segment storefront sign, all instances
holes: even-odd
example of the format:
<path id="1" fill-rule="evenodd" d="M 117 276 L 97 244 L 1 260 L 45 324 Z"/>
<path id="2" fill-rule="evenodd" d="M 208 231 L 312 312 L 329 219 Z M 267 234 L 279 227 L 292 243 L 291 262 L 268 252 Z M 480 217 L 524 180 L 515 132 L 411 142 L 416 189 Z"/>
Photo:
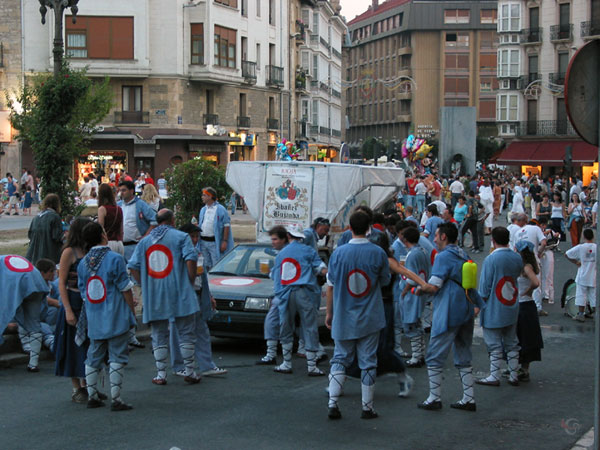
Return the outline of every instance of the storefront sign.
<path id="1" fill-rule="evenodd" d="M 314 173 L 314 168 L 295 167 L 294 165 L 268 165 L 266 173 L 264 204 L 262 222 L 263 231 L 267 231 L 277 225 L 285 226 L 291 224 L 298 224 L 305 228 L 309 227 L 311 223 L 312 199 L 312 189 Z"/>
<path id="2" fill-rule="evenodd" d="M 12 139 L 12 129 L 9 118 L 10 112 L 8 111 L 0 111 L 0 142 L 5 143 L 10 143 Z"/>

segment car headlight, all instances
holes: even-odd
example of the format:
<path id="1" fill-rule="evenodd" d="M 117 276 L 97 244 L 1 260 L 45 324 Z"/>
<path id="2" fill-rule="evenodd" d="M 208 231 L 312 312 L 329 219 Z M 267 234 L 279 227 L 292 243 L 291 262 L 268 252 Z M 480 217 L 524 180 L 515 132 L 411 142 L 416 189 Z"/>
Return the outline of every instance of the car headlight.
<path id="1" fill-rule="evenodd" d="M 267 297 L 247 297 L 245 303 L 245 310 L 268 311 L 270 307 L 271 299 Z"/>

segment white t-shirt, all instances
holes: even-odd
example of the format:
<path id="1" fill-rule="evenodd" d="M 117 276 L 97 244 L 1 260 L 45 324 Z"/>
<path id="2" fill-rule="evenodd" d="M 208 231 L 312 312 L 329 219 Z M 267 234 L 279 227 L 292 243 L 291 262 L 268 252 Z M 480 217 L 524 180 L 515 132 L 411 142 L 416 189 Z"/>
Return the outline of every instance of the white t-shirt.
<path id="1" fill-rule="evenodd" d="M 460 194 L 464 192 L 464 185 L 459 180 L 455 180 L 450 186 L 449 188 L 452 194 Z"/>
<path id="2" fill-rule="evenodd" d="M 136 242 L 141 239 L 141 235 L 137 227 L 137 212 L 135 203 L 133 198 L 128 204 L 124 202 L 121 207 L 123 214 L 123 242 Z"/>
<path id="3" fill-rule="evenodd" d="M 482 201 L 482 202 L 487 201 L 493 201 L 493 194 L 492 187 L 490 186 L 486 186 L 482 185 L 479 189 L 479 194 Z"/>
<path id="4" fill-rule="evenodd" d="M 425 195 L 427 192 L 427 188 L 423 182 L 420 182 L 416 185 L 415 190 L 416 195 Z"/>
<path id="5" fill-rule="evenodd" d="M 214 237 L 214 224 L 216 213 L 217 208 L 215 202 L 210 206 L 206 206 L 206 210 L 204 216 L 202 224 L 200 224 L 201 230 L 202 230 L 201 235 L 207 237 Z"/>
<path id="6" fill-rule="evenodd" d="M 598 202 L 595 202 L 592 208 L 592 213 L 597 213 L 598 207 Z"/>
<path id="7" fill-rule="evenodd" d="M 515 240 L 516 234 L 521 228 L 517 225 L 514 223 L 512 223 L 506 227 L 509 232 L 510 238 L 509 244 L 510 248 L 514 250 L 515 248 Z"/>
<path id="8" fill-rule="evenodd" d="M 541 229 L 537 226 L 533 225 L 526 225 L 521 228 L 515 233 L 515 243 L 521 240 L 525 240 L 530 242 L 534 244 L 536 257 L 539 249 L 539 247 L 542 241 L 546 240 L 545 236 Z"/>
<path id="9" fill-rule="evenodd" d="M 578 285 L 592 287 L 596 287 L 596 257 L 597 245 L 594 243 L 586 243 L 588 242 L 577 245 L 566 252 L 566 257 L 579 261 L 581 265 L 578 269 L 576 278 L 575 280 Z"/>

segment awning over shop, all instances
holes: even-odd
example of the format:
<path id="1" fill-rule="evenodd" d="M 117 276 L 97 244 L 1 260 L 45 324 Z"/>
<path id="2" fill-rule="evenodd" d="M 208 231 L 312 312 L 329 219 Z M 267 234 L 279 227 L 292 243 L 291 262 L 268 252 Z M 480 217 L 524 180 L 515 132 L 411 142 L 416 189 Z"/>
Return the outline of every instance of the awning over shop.
<path id="1" fill-rule="evenodd" d="M 503 165 L 526 165 L 557 166 L 563 166 L 565 157 L 565 148 L 570 145 L 572 148 L 572 161 L 573 165 L 591 164 L 597 160 L 598 148 L 582 141 L 514 141 L 495 158 L 495 163 Z"/>

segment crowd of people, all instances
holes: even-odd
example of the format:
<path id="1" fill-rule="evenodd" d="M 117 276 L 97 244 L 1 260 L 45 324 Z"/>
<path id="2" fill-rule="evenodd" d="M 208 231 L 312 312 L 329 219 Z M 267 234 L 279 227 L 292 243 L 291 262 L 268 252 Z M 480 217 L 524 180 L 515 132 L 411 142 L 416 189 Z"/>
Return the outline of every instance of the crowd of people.
<path id="1" fill-rule="evenodd" d="M 329 238 L 330 221 L 319 216 L 307 230 L 295 224 L 268 230 L 276 255 L 270 274 L 274 284 L 274 296 L 264 326 L 267 353 L 256 364 L 274 366 L 275 373 L 291 375 L 294 333 L 299 334 L 299 353 L 306 358 L 308 376 L 328 376 L 328 418 L 341 419 L 340 399 L 347 375 L 361 379 L 361 418 L 375 419 L 374 388 L 377 375 L 387 372 L 397 373 L 400 397 L 408 397 L 414 381 L 406 369 L 426 366 L 429 382 L 429 396 L 417 406 L 425 410 L 441 410 L 442 372 L 451 348 L 463 389 L 463 397 L 450 405 L 453 409 L 476 411 L 473 385 L 500 386 L 503 374 L 513 387 L 530 380 L 529 364 L 540 359 L 543 346 L 539 317 L 547 315 L 542 304 L 556 300 L 553 283 L 554 249 L 569 233 L 572 245 L 565 257 L 578 266 L 576 302 L 580 312 L 574 319 L 584 321 L 595 306 L 595 244 L 593 231 L 584 225 L 596 222 L 596 178 L 586 187 L 576 178 L 568 190 L 567 179 L 514 176 L 499 170 L 450 179 L 409 175 L 394 208 L 379 214 L 362 205 L 355 209 L 327 264 L 318 256 L 318 243 Z M 128 348 L 144 346 L 136 339 L 136 312 L 142 304 L 142 321 L 150 325 L 156 369 L 152 384 L 166 385 L 169 353 L 172 371 L 190 384 L 198 383 L 202 375 L 224 375 L 227 371 L 213 363 L 207 323 L 215 307 L 205 273 L 234 246 L 230 216 L 212 187 L 202 189 L 203 206 L 195 221 L 176 230 L 174 212 L 162 206 L 153 185 L 148 180 L 141 191 L 132 179 L 115 174 L 114 181 L 97 186 L 97 220 L 80 217 L 66 225 L 60 218 L 60 198 L 48 193 L 29 230 L 30 246 L 26 258 L 4 255 L 5 264 L 0 264 L 0 279 L 11 285 L 30 285 L 26 292 L 16 288 L 0 315 L 0 330 L 12 319 L 18 323 L 22 344 L 30 352 L 29 371 L 37 372 L 41 345 L 47 345 L 56 354 L 55 374 L 72 379 L 72 400 L 97 409 L 108 397 L 99 390 L 99 375 L 106 370 L 110 381 L 112 411 L 132 409 L 121 397 L 124 367 L 128 362 Z M 472 369 L 473 325 L 478 314 L 490 360 L 490 375 L 474 379 Z M 327 357 L 319 340 L 317 317 L 323 288 L 327 299 L 326 323 L 335 344 L 329 375 L 317 365 Z M 485 251 L 485 235 L 489 235 L 490 251 L 477 275 L 468 253 Z M 402 339 L 410 342 L 410 351 L 403 350 Z M 506 226 L 497 224 L 506 210 Z M 39 304 L 43 302 L 46 312 L 38 315 Z M 283 359 L 276 363 L 280 343 Z"/>

